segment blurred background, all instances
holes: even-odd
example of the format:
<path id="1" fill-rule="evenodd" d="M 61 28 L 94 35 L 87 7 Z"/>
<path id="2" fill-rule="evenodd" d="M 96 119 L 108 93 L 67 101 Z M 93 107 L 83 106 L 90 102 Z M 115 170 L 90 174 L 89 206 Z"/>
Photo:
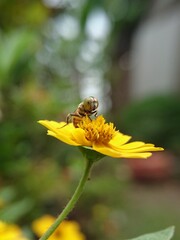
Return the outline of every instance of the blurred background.
<path id="1" fill-rule="evenodd" d="M 65 205 L 75 188 L 82 172 L 84 165 L 84 160 L 76 148 L 64 144 L 46 135 L 46 130 L 38 124 L 37 120 L 44 119 L 64 121 L 68 113 L 74 111 L 83 98 L 91 95 L 97 97 L 100 103 L 99 114 L 105 115 L 106 119 L 115 123 L 118 129 L 122 132 L 133 136 L 133 140 L 141 140 L 154 143 L 165 148 L 166 152 L 154 154 L 147 160 L 126 160 L 106 158 L 97 163 L 83 195 L 75 208 L 68 218 L 78 221 L 87 239 L 107 240 L 128 239 L 147 232 L 157 231 L 172 225 L 176 225 L 176 234 L 173 240 L 179 240 L 180 236 L 180 86 L 180 2 L 176 0 L 115 0 L 111 1 L 69 0 L 27 0 L 23 1 L 17 0 L 12 1 L 0 0 L 0 168 L 0 220 L 19 224 L 30 239 L 36 239 L 31 230 L 31 224 L 33 220 L 45 214 L 57 215 Z"/>

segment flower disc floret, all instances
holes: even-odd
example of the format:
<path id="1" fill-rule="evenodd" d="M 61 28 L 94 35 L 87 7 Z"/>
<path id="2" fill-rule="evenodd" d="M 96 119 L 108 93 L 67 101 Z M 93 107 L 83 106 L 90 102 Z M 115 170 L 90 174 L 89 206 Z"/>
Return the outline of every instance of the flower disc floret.
<path id="1" fill-rule="evenodd" d="M 105 119 L 101 116 L 97 117 L 97 118 L 92 120 L 88 117 L 86 116 L 78 125 L 78 127 L 84 130 L 85 136 L 86 139 L 91 142 L 101 143 L 105 144 L 109 142 L 113 137 L 116 131 L 115 130 L 113 123 L 105 123 Z"/>

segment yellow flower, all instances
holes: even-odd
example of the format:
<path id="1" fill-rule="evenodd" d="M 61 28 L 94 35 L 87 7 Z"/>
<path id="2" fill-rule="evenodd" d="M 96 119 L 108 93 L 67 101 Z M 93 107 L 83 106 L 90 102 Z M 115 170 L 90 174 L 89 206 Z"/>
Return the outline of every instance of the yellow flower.
<path id="1" fill-rule="evenodd" d="M 80 228 L 78 223 L 74 221 L 68 221 L 64 220 L 51 236 L 47 239 L 52 240 L 85 240 L 85 236 L 80 232 Z M 45 232 L 53 223 L 55 220 L 55 218 L 53 216 L 49 215 L 45 215 L 40 218 L 35 220 L 32 225 L 33 230 L 39 238 L 40 237 L 45 233 Z"/>
<path id="2" fill-rule="evenodd" d="M 1 221 L 0 222 L 0 240 L 27 240 L 23 235 L 22 231 L 21 230 L 17 225 L 13 224 L 8 224 Z"/>
<path id="3" fill-rule="evenodd" d="M 160 147 L 156 147 L 152 144 L 148 143 L 147 144 L 141 141 L 137 141 L 128 143 L 131 137 L 123 134 L 116 130 L 113 123 L 105 123 L 105 120 L 103 116 L 99 116 L 95 119 L 91 120 L 88 116 L 82 118 L 82 121 L 80 121 L 76 129 L 72 123 L 67 124 L 64 122 L 59 122 L 44 120 L 40 120 L 39 123 L 49 129 L 48 134 L 68 144 L 75 146 L 80 146 L 87 147 L 100 153 L 104 155 L 110 156 L 116 158 L 146 158 L 150 157 L 153 151 L 160 151 L 165 150 Z"/>

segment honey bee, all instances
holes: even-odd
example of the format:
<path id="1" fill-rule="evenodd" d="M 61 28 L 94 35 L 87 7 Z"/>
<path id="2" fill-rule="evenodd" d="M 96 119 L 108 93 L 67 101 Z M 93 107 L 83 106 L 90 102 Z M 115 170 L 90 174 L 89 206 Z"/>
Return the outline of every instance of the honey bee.
<path id="1" fill-rule="evenodd" d="M 99 105 L 99 103 L 97 99 L 95 97 L 92 96 L 85 98 L 78 106 L 76 110 L 72 113 L 69 113 L 66 118 L 66 120 L 67 124 L 71 123 L 71 121 L 76 128 L 78 127 L 78 123 L 80 122 L 82 117 L 88 116 L 90 118 L 91 115 L 97 116 L 97 109 Z"/>

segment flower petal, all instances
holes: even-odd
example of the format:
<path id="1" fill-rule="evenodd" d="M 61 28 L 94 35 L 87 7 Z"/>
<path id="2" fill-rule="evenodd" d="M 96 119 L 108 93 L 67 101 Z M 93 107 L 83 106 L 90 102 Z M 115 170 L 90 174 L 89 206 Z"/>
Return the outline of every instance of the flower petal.
<path id="1" fill-rule="evenodd" d="M 81 145 L 71 139 L 70 137 L 62 134 L 56 134 L 55 132 L 48 130 L 48 133 L 47 134 L 54 137 L 63 142 L 70 145 L 76 146 L 80 146 Z"/>
<path id="2" fill-rule="evenodd" d="M 155 147 L 154 144 L 149 144 L 149 143 L 147 144 L 143 142 L 139 141 L 134 141 L 136 142 L 132 142 L 118 147 L 116 146 L 111 145 L 113 149 L 117 150 L 118 151 L 130 153 L 131 152 L 137 153 L 140 152 L 147 152 L 156 151 L 160 151 L 164 150 L 163 148 L 159 147 Z"/>
<path id="3" fill-rule="evenodd" d="M 47 128 L 51 130 L 58 129 L 59 129 L 66 125 L 66 123 L 64 122 L 60 122 L 45 120 L 39 120 L 38 123 L 39 123 Z"/>
<path id="4" fill-rule="evenodd" d="M 113 135 L 113 137 L 109 142 L 110 145 L 112 145 L 112 147 L 121 147 L 119 146 L 123 145 L 128 142 L 131 138 L 131 136 L 125 135 L 117 131 L 116 132 L 114 137 Z"/>
<path id="5" fill-rule="evenodd" d="M 96 151 L 108 156 L 116 158 L 147 158 L 151 156 L 152 154 L 153 153 L 147 152 L 128 152 L 124 151 L 126 152 L 117 151 L 111 148 L 111 146 L 100 144 L 94 143 L 93 145 L 93 149 L 96 150 Z"/>
<path id="6" fill-rule="evenodd" d="M 164 149 L 160 147 L 156 147 L 152 144 L 147 144 L 143 143 L 145 144 L 139 147 L 130 149 L 131 148 L 127 149 L 122 149 L 122 151 L 125 151 L 129 153 L 132 152 L 137 152 L 135 153 L 142 152 L 148 152 L 159 151 L 163 151 Z"/>
<path id="7" fill-rule="evenodd" d="M 92 143 L 85 138 L 85 134 L 83 129 L 79 128 L 74 128 L 74 130 L 72 132 L 72 139 L 77 143 L 82 146 L 86 146 L 91 147 L 92 145 Z"/>
<path id="8" fill-rule="evenodd" d="M 53 121 L 43 120 L 37 121 L 44 126 L 49 129 L 48 134 L 68 144 L 75 146 L 80 146 L 81 144 L 77 142 L 76 141 L 73 137 L 72 133 L 75 129 L 75 128 L 72 123 L 68 124 L 67 124 L 64 122 L 60 122 L 60 123 Z"/>

